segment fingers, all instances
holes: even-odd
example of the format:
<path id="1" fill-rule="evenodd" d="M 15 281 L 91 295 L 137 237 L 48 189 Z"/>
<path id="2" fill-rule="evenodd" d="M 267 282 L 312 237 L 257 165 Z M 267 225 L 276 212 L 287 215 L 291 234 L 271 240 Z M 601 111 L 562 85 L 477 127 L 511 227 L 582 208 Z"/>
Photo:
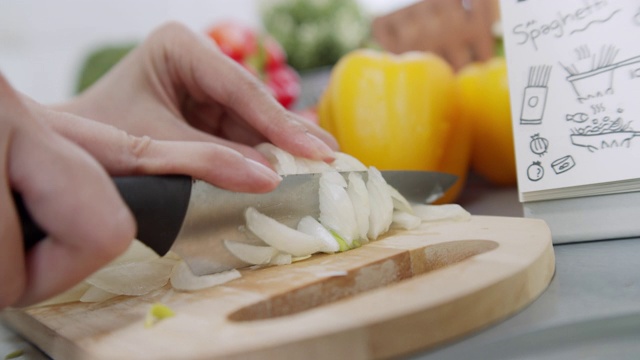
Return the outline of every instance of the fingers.
<path id="1" fill-rule="evenodd" d="M 2 240 L 0 246 L 0 274 L 0 308 L 9 305 L 27 305 L 44 299 L 70 287 L 126 249 L 135 234 L 135 225 L 132 217 L 106 173 L 86 152 L 48 129 L 37 117 L 38 111 L 26 105 L 0 76 L 0 131 L 2 186 L 0 192 L 2 211 Z M 10 196 L 10 187 L 21 194 L 27 208 L 33 218 L 49 236 L 37 244 L 24 256 L 22 237 Z"/>
<path id="2" fill-rule="evenodd" d="M 136 137 L 114 127 L 85 119 L 70 114 L 56 113 L 50 115 L 49 122 L 56 131 L 80 145 L 91 154 L 113 175 L 158 174 L 186 174 L 229 190 L 247 192 L 266 192 L 274 189 L 281 179 L 273 170 L 262 164 L 245 156 L 229 147 L 209 142 L 187 141 L 170 141 L 154 140 L 148 137 Z"/>
<path id="3" fill-rule="evenodd" d="M 175 74 L 186 90 L 197 102 L 214 102 L 219 103 L 239 116 L 258 132 L 278 146 L 296 155 L 321 160 L 332 161 L 334 157 L 333 151 L 338 147 L 335 139 L 327 132 L 316 125 L 286 110 L 272 97 L 263 84 L 237 64 L 216 49 L 212 42 L 196 35 L 179 24 L 169 24 L 156 31 L 149 40 L 153 57 L 167 60 L 170 70 L 165 73 Z"/>

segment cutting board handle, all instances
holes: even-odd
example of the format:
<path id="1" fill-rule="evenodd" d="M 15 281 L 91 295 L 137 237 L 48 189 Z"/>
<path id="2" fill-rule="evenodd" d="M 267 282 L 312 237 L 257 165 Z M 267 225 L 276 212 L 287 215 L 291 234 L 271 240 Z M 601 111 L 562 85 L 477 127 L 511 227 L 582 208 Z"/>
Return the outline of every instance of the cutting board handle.
<path id="1" fill-rule="evenodd" d="M 137 224 L 137 233 L 136 238 L 150 247 L 160 255 L 164 255 L 171 247 L 181 228 L 188 206 L 191 194 L 192 180 L 189 176 L 175 175 L 163 175 L 161 176 L 136 176 L 114 177 L 114 182 L 120 194 L 133 214 Z M 27 209 L 19 193 L 13 192 L 14 201 L 20 220 L 23 234 L 25 250 L 29 249 L 46 237 L 46 234 L 33 219 Z"/>

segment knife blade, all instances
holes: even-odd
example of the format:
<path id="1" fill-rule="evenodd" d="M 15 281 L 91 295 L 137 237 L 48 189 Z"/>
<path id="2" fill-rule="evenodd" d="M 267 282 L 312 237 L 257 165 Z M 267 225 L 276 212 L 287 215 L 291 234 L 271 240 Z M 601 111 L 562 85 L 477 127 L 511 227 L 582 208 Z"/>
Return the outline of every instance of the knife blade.
<path id="1" fill-rule="evenodd" d="M 254 244 L 264 244 L 245 228 L 244 211 L 250 206 L 286 225 L 295 228 L 299 220 L 305 216 L 319 217 L 319 181 L 322 173 L 283 176 L 283 180 L 275 190 L 262 194 L 240 193 L 221 189 L 202 181 L 179 175 L 115 177 L 114 182 L 120 194 L 133 213 L 138 225 L 137 238 L 159 254 L 164 255 L 170 250 L 175 251 L 186 261 L 194 274 L 205 275 L 248 266 L 228 251 L 223 243 L 225 239 Z M 435 172 L 413 171 L 382 171 L 384 179 L 410 201 L 421 202 L 441 196 L 458 178 L 453 175 Z M 28 249 L 44 238 L 45 234 L 31 218 L 19 195 L 14 192 L 14 198 L 21 222 L 25 245 Z M 367 172 L 359 172 L 366 180 Z M 346 179 L 348 173 L 341 173 Z"/>

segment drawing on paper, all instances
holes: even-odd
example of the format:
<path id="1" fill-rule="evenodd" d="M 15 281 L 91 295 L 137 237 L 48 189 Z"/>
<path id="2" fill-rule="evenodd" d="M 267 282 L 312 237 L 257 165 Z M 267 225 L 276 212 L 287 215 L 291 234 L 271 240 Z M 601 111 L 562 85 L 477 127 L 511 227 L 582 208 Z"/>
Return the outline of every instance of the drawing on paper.
<path id="1" fill-rule="evenodd" d="M 533 153 L 542 157 L 547 151 L 549 146 L 549 142 L 548 139 L 542 137 L 541 138 L 539 134 L 535 134 L 531 136 L 530 147 L 530 149 Z"/>
<path id="2" fill-rule="evenodd" d="M 615 62 L 619 51 L 614 45 L 606 45 L 602 46 L 597 54 L 592 52 L 588 46 L 584 45 L 575 49 L 577 57 L 577 61 L 568 65 L 564 64 L 560 64 L 569 75 L 567 78 L 577 96 L 579 102 L 583 102 L 591 99 L 613 94 L 614 92 L 613 75 L 615 69 L 640 62 L 640 55 L 623 61 Z"/>
<path id="3" fill-rule="evenodd" d="M 551 163 L 552 168 L 556 174 L 561 174 L 573 168 L 576 164 L 574 159 L 571 155 L 567 155 L 556 160 Z"/>
<path id="4" fill-rule="evenodd" d="M 581 147 L 585 147 L 591 152 L 598 150 L 616 147 L 630 147 L 631 140 L 635 137 L 640 135 L 640 131 L 634 131 L 631 125 L 631 121 L 625 122 L 620 115 L 613 121 L 608 115 L 601 118 L 594 118 L 589 121 L 589 124 L 571 129 L 570 139 L 572 144 Z M 577 122 L 583 124 L 586 122 L 582 116 L 576 117 L 575 114 L 571 117 Z M 621 114 L 624 110 L 618 109 L 617 113 Z M 567 115 L 567 120 L 569 120 L 570 115 Z"/>
<path id="5" fill-rule="evenodd" d="M 527 169 L 527 173 L 528 179 L 535 182 L 541 180 L 544 176 L 544 169 L 539 161 L 534 161 Z"/>
<path id="6" fill-rule="evenodd" d="M 548 65 L 543 65 L 539 66 L 532 66 L 529 70 L 529 77 L 527 86 L 524 90 L 523 100 L 520 120 L 520 124 L 527 125 L 537 125 L 542 123 L 542 121 L 545 109 L 548 89 L 548 84 L 552 67 Z"/>

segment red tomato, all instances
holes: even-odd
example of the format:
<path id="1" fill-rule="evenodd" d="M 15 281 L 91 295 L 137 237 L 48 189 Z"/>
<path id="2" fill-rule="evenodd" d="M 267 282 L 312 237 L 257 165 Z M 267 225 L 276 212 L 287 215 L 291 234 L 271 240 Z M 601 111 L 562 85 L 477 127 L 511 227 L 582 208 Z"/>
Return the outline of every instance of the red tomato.
<path id="1" fill-rule="evenodd" d="M 268 69 L 273 69 L 278 67 L 286 63 L 286 54 L 282 46 L 271 36 L 265 35 L 263 39 L 262 45 L 266 54 L 265 67 Z"/>
<path id="2" fill-rule="evenodd" d="M 237 22 L 227 21 L 216 25 L 207 33 L 218 45 L 222 52 L 240 63 L 248 56 L 255 53 L 257 49 L 257 36 L 253 29 Z"/>
<path id="3" fill-rule="evenodd" d="M 278 102 L 286 108 L 290 108 L 298 97 L 301 90 L 299 77 L 296 71 L 288 65 L 284 65 L 268 70 L 265 78 L 265 82 Z"/>

